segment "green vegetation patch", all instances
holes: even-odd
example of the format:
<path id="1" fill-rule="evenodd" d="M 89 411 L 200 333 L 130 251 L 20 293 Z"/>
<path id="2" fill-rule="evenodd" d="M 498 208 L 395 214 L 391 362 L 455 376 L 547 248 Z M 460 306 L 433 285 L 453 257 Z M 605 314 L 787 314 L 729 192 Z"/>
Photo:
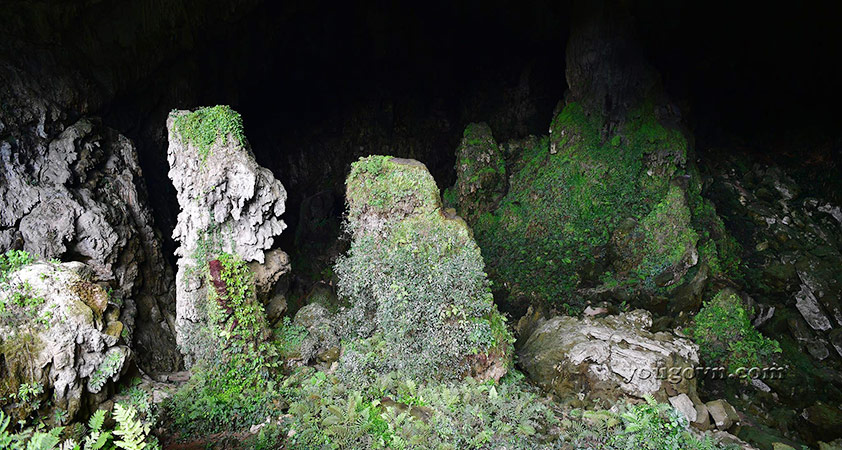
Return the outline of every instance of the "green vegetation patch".
<path id="1" fill-rule="evenodd" d="M 700 345 L 700 357 L 709 366 L 727 366 L 730 374 L 741 368 L 762 367 L 770 364 L 776 354 L 781 353 L 781 347 L 777 341 L 764 337 L 750 322 L 750 312 L 746 310 L 739 295 L 728 289 L 721 291 L 711 300 L 706 303 L 694 318 L 689 329 L 690 335 Z"/>
<path id="2" fill-rule="evenodd" d="M 346 315 L 345 339 L 367 339 L 380 330 L 385 345 L 383 370 L 401 370 L 420 379 L 429 377 L 456 378 L 464 376 L 470 371 L 472 355 L 492 355 L 502 360 L 508 360 L 512 339 L 494 305 L 480 252 L 463 221 L 446 219 L 442 214 L 438 190 L 432 178 L 422 165 L 415 163 L 399 163 L 385 157 L 368 157 L 354 164 L 348 182 L 348 228 L 358 231 L 347 255 L 339 259 L 335 267 L 340 298 L 352 305 Z"/>
<path id="3" fill-rule="evenodd" d="M 217 259 L 208 262 L 205 280 L 208 289 L 206 308 L 210 321 L 205 334 L 211 337 L 206 345 L 212 347 L 207 356 L 195 365 L 192 379 L 175 394 L 168 406 L 168 414 L 176 428 L 187 435 L 228 430 L 236 430 L 261 422 L 269 415 L 278 416 L 280 396 L 276 387 L 280 379 L 278 345 L 272 342 L 262 305 L 257 301 L 254 291 L 253 275 L 245 262 L 236 255 L 221 253 Z"/>
<path id="4" fill-rule="evenodd" d="M 655 243 L 639 249 L 638 259 L 644 266 L 606 277 L 621 280 L 642 275 L 650 277 L 652 268 L 668 265 L 683 248 L 695 239 L 690 228 L 686 202 L 675 202 L 670 180 L 685 175 L 688 143 L 680 131 L 662 126 L 655 116 L 653 106 L 648 103 L 629 113 L 625 124 L 606 135 L 604 118 L 587 114 L 578 103 L 570 103 L 553 119 L 550 137 L 544 137 L 525 150 L 514 164 L 507 193 L 495 211 L 481 215 L 472 225 L 478 242 L 492 270 L 492 278 L 508 287 L 512 294 L 561 303 L 574 301 L 573 289 L 595 286 L 613 269 L 607 265 L 606 251 L 613 233 L 623 221 L 632 220 L 638 223 L 647 219 L 650 230 L 668 220 L 675 229 L 659 236 Z M 677 248 L 666 248 L 675 243 Z"/>
<path id="5" fill-rule="evenodd" d="M 221 138 L 227 142 L 230 137 L 236 145 L 243 146 L 246 141 L 243 129 L 242 116 L 226 105 L 217 105 L 217 106 L 201 108 L 189 113 L 174 116 L 174 125 L 175 131 L 180 137 L 183 142 L 193 145 L 197 150 L 202 162 L 206 161 L 211 151 L 212 146 Z"/>

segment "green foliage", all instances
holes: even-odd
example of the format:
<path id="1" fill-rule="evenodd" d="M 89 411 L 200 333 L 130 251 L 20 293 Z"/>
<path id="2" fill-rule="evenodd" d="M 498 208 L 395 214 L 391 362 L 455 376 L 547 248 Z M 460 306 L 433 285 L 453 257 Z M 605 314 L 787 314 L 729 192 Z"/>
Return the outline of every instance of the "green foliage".
<path id="1" fill-rule="evenodd" d="M 364 385 L 350 385 L 323 373 L 304 370 L 295 374 L 285 385 L 293 400 L 290 406 L 292 416 L 286 444 L 293 449 L 366 449 L 389 448 L 400 449 L 423 448 L 536 448 L 550 437 L 545 434 L 557 421 L 554 413 L 545 402 L 519 383 L 506 384 L 480 383 L 470 378 L 460 383 L 432 382 L 417 384 L 409 377 L 393 373 L 378 377 L 372 383 Z"/>
<path id="2" fill-rule="evenodd" d="M 740 367 L 760 367 L 770 362 L 776 353 L 781 353 L 781 348 L 777 341 L 765 337 L 751 325 L 749 312 L 745 309 L 739 296 L 732 291 L 722 290 L 713 299 L 707 302 L 693 319 L 689 332 L 693 339 L 699 344 L 701 358 L 709 365 L 722 365 L 728 367 L 729 373 L 734 373 Z"/>
<path id="3" fill-rule="evenodd" d="M 218 106 L 201 108 L 189 113 L 175 116 L 174 121 L 175 132 L 179 135 L 183 142 L 193 145 L 196 149 L 203 164 L 209 155 L 213 144 L 220 138 L 225 140 L 232 139 L 235 145 L 243 146 L 245 142 L 245 136 L 243 130 L 243 124 L 241 116 L 227 105 L 216 105 Z"/>
<path id="4" fill-rule="evenodd" d="M 275 331 L 276 338 L 274 342 L 280 356 L 286 359 L 294 356 L 298 354 L 302 343 L 308 335 L 307 329 L 302 326 L 293 324 L 291 319 L 287 316 L 285 316 L 280 326 Z"/>
<path id="5" fill-rule="evenodd" d="M 122 366 L 124 355 L 119 349 L 113 349 L 106 354 L 103 360 L 94 372 L 90 376 L 89 381 L 89 385 L 93 392 L 97 392 L 106 384 L 109 379 L 119 371 Z"/>
<path id="6" fill-rule="evenodd" d="M 384 344 L 380 364 L 367 364 L 366 356 L 353 350 L 343 355 L 344 363 L 360 369 L 364 366 L 387 372 L 399 369 L 420 379 L 430 377 L 457 378 L 468 373 L 470 355 L 494 355 L 503 359 L 509 352 L 512 339 L 494 305 L 482 258 L 469 230 L 462 221 L 446 219 L 441 213 L 437 187 L 428 172 L 422 166 L 397 163 L 386 157 L 369 157 L 354 163 L 348 181 L 349 228 L 356 231 L 349 253 L 338 260 L 334 270 L 339 278 L 338 289 L 340 297 L 351 305 L 344 316 L 343 337 L 350 341 L 365 340 L 379 330 Z M 376 229 L 359 228 L 374 220 L 381 221 Z"/>
<path id="7" fill-rule="evenodd" d="M 106 449 L 111 450 L 121 449 L 128 450 L 159 449 L 156 438 L 150 436 L 151 424 L 140 421 L 137 417 L 137 411 L 131 407 L 127 407 L 117 404 L 115 410 L 116 429 L 112 432 L 104 428 L 107 413 L 103 410 L 96 411 L 89 420 L 87 433 L 83 431 L 80 443 L 72 439 L 61 440 L 65 427 L 55 427 L 46 431 L 40 428 L 35 430 L 27 430 L 13 434 L 8 431 L 9 419 L 0 409 L 0 449 L 43 450 L 96 450 Z M 113 436 L 117 436 L 120 440 L 115 440 Z"/>
<path id="8" fill-rule="evenodd" d="M 686 222 L 687 206 L 678 205 L 684 211 L 676 211 L 670 197 L 670 179 L 684 175 L 688 144 L 679 130 L 665 128 L 658 122 L 652 105 L 646 104 L 629 113 L 625 122 L 604 137 L 604 118 L 586 113 L 578 103 L 569 103 L 553 120 L 550 137 L 545 137 L 529 148 L 513 164 L 507 193 L 495 211 L 483 214 L 471 223 L 477 240 L 491 269 L 492 278 L 514 294 L 549 301 L 579 305 L 573 292 L 576 288 L 595 286 L 611 267 L 605 265 L 604 254 L 614 230 L 626 219 L 641 221 L 650 216 L 651 225 L 680 216 L 682 220 L 674 225 L 676 249 L 651 241 L 653 245 L 640 248 L 642 265 L 627 273 L 613 273 L 615 279 L 637 283 L 674 260 L 676 253 L 693 240 L 692 230 Z M 667 216 L 654 210 L 660 206 Z"/>
<path id="9" fill-rule="evenodd" d="M 34 262 L 34 259 L 28 252 L 19 250 L 9 250 L 4 254 L 0 254 L 0 283 L 5 282 L 9 274 L 30 263 Z"/>
<path id="10" fill-rule="evenodd" d="M 195 364 L 192 379 L 176 393 L 167 406 L 167 414 L 177 429 L 187 434 L 234 430 L 261 422 L 269 415 L 276 416 L 280 413 L 280 395 L 277 391 L 279 355 L 276 345 L 268 340 L 269 333 L 262 306 L 255 297 L 253 275 L 245 262 L 235 255 L 224 253 L 217 258 L 220 265 L 219 279 L 224 285 L 224 294 L 217 292 L 209 270 L 206 274 L 205 284 L 209 286 L 206 307 L 210 325 L 207 331 L 212 338 L 210 345 L 214 346 L 208 357 Z"/>
<path id="11" fill-rule="evenodd" d="M 620 404 L 617 412 L 605 410 L 588 411 L 574 410 L 571 421 L 565 421 L 563 428 L 564 440 L 577 449 L 623 450 L 630 449 L 657 450 L 698 450 L 739 449 L 739 446 L 721 446 L 707 437 L 700 439 L 690 433 L 686 418 L 668 404 L 659 404 L 651 396 L 647 396 L 644 403 L 634 404 Z"/>
<path id="12" fill-rule="evenodd" d="M 126 450 L 143 450 L 146 446 L 145 440 L 150 430 L 150 426 L 141 422 L 137 417 L 137 411 L 131 406 L 125 407 L 118 403 L 115 407 L 114 417 L 117 422 L 117 426 L 113 433 L 116 436 L 120 439 L 114 442 L 117 447 Z"/>

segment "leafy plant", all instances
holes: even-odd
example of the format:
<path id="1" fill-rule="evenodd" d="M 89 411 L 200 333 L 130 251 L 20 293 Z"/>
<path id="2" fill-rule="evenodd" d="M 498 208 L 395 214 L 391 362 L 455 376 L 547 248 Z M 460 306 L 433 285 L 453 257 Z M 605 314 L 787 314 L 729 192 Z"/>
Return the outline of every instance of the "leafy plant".
<path id="1" fill-rule="evenodd" d="M 34 258 L 28 252 L 20 250 L 10 250 L 0 256 L 0 282 L 5 282 L 9 274 L 22 267 L 35 261 Z"/>
<path id="2" fill-rule="evenodd" d="M 175 116 L 174 121 L 174 127 L 176 132 L 184 142 L 194 145 L 203 164 L 210 154 L 211 146 L 221 138 L 227 141 L 230 137 L 236 145 L 244 146 L 245 140 L 242 117 L 227 105 L 217 105 L 217 106 L 201 108 L 189 113 Z"/>
<path id="3" fill-rule="evenodd" d="M 730 373 L 735 373 L 739 367 L 758 367 L 768 363 L 777 354 L 782 352 L 777 341 L 765 337 L 751 324 L 749 312 L 745 308 L 739 295 L 730 290 L 722 290 L 711 300 L 706 303 L 692 321 L 689 332 L 693 339 L 699 344 L 701 357 L 710 365 L 725 365 Z"/>
<path id="4" fill-rule="evenodd" d="M 91 375 L 89 379 L 89 386 L 92 392 L 98 392 L 106 383 L 114 375 L 121 369 L 124 358 L 123 353 L 117 349 L 113 349 L 106 354 L 103 360 L 97 368 Z"/>

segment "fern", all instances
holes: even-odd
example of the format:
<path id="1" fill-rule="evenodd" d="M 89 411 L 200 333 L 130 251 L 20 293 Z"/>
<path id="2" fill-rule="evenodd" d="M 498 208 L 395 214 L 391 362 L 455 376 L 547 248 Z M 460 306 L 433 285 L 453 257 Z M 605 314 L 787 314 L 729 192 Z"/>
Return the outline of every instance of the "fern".
<path id="1" fill-rule="evenodd" d="M 103 432 L 102 427 L 105 419 L 106 411 L 102 410 L 98 410 L 91 417 L 88 424 L 90 430 L 84 441 L 84 450 L 99 450 L 104 448 L 107 443 L 111 440 L 112 434 L 109 432 Z"/>
<path id="2" fill-rule="evenodd" d="M 0 449 L 10 448 L 13 441 L 12 437 L 6 430 L 10 422 L 10 418 L 4 414 L 4 412 L 0 409 Z"/>
<path id="3" fill-rule="evenodd" d="M 54 450 L 60 442 L 59 435 L 63 429 L 63 427 L 57 427 L 46 433 L 40 432 L 34 433 L 27 444 L 26 450 Z"/>
<path id="4" fill-rule="evenodd" d="M 151 427 L 148 424 L 144 425 L 141 421 L 137 419 L 137 410 L 133 407 L 116 404 L 114 415 L 117 422 L 117 427 L 114 432 L 121 440 L 114 442 L 117 447 L 126 450 L 143 450 L 146 446 L 145 439 Z"/>

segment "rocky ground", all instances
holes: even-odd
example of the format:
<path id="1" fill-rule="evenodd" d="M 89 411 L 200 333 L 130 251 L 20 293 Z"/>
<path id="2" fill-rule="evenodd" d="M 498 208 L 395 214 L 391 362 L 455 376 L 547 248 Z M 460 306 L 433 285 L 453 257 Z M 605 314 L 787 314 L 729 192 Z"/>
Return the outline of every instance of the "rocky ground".
<path id="1" fill-rule="evenodd" d="M 269 163 L 253 150 L 242 115 L 226 105 L 173 110 L 156 124 L 148 141 L 165 144 L 167 169 L 144 173 L 137 158 L 139 145 L 95 114 L 146 75 L 121 67 L 128 59 L 163 64 L 151 47 L 169 40 L 175 25 L 158 21 L 168 11 L 145 12 L 150 28 L 96 75 L 57 70 L 37 79 L 19 65 L 0 61 L 0 118 L 0 448 L 426 448 L 587 449 L 842 448 L 842 207 L 804 171 L 728 148 L 698 148 L 692 130 L 635 36 L 631 12 L 616 6 L 576 10 L 564 58 L 567 92 L 552 113 L 539 120 L 527 72 L 489 108 L 473 110 L 463 130 L 438 113 L 411 113 L 388 132 L 369 124 L 382 122 L 378 105 L 352 110 L 349 119 Z M 255 5 L 248 2 L 188 20 L 187 28 L 248 14 Z M 148 113 L 197 88 L 173 86 Z M 174 207 L 171 245 L 156 214 Z M 85 35 L 75 42 L 87 57 L 102 49 Z M 83 6 L 72 1 L 50 17 L 59 22 Z M 164 55 L 193 48 L 185 36 Z M 527 134 L 538 119 L 547 134 Z M 32 58 L 50 62 L 55 55 L 45 50 Z M 47 25 L 35 42 L 52 42 Z M 53 60 L 57 68 L 74 66 L 63 57 Z M 441 136 L 462 133 L 452 147 Z M 22 38 L 4 45 L 26 47 L 32 43 Z"/>

